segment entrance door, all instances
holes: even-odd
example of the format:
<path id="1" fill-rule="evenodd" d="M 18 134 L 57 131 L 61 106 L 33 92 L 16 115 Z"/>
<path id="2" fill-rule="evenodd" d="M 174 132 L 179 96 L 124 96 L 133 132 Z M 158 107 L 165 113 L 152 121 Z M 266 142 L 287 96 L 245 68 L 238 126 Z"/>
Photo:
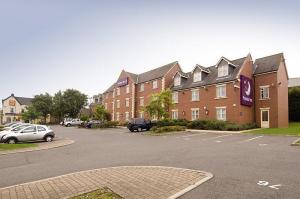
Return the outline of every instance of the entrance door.
<path id="1" fill-rule="evenodd" d="M 269 109 L 261 109 L 261 128 L 269 128 Z"/>

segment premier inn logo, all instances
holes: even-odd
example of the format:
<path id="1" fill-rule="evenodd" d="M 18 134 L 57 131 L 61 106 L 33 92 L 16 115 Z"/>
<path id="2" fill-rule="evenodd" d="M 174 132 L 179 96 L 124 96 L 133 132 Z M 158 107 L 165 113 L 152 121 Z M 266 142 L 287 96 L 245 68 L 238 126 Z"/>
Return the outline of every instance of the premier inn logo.
<path id="1" fill-rule="evenodd" d="M 253 104 L 253 94 L 252 83 L 252 79 L 249 78 L 245 76 L 241 75 L 240 78 L 240 99 L 241 105 L 250 106 L 254 105 Z"/>

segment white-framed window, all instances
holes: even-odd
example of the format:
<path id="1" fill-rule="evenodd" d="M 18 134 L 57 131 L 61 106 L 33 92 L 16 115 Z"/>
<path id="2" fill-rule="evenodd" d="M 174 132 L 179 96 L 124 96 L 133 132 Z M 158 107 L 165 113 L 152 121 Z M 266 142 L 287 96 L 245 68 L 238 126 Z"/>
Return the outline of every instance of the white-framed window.
<path id="1" fill-rule="evenodd" d="M 202 72 L 200 71 L 196 71 L 193 76 L 193 82 L 197 82 L 202 81 Z"/>
<path id="2" fill-rule="evenodd" d="M 260 99 L 269 99 L 269 86 L 260 86 Z"/>
<path id="3" fill-rule="evenodd" d="M 192 101 L 199 101 L 199 89 L 194 89 L 192 90 L 191 91 Z"/>
<path id="4" fill-rule="evenodd" d="M 144 106 L 144 97 L 140 97 L 140 104 L 139 102 L 140 106 Z"/>
<path id="5" fill-rule="evenodd" d="M 178 119 L 178 110 L 173 110 L 171 111 L 172 115 L 172 119 Z"/>
<path id="6" fill-rule="evenodd" d="M 142 84 L 144 83 L 140 84 L 140 92 L 143 92 L 144 90 L 144 84 Z"/>
<path id="7" fill-rule="evenodd" d="M 222 66 L 218 66 L 218 77 L 221 77 L 229 75 L 228 74 L 228 65 L 220 65 Z"/>
<path id="8" fill-rule="evenodd" d="M 216 118 L 217 120 L 221 120 L 226 121 L 226 107 L 216 107 Z"/>
<path id="9" fill-rule="evenodd" d="M 129 112 L 125 112 L 125 120 L 128 121 L 129 121 L 130 117 L 130 116 Z"/>
<path id="10" fill-rule="evenodd" d="M 174 86 L 177 86 L 181 85 L 181 78 L 178 74 L 174 79 Z"/>
<path id="11" fill-rule="evenodd" d="M 105 108 L 107 111 L 108 107 L 108 104 L 106 102 L 105 104 Z"/>
<path id="12" fill-rule="evenodd" d="M 125 100 L 125 106 L 128 107 L 129 107 L 130 100 L 131 99 L 127 98 Z"/>
<path id="13" fill-rule="evenodd" d="M 117 100 L 116 103 L 116 108 L 120 108 L 120 100 Z"/>
<path id="14" fill-rule="evenodd" d="M 120 88 L 115 89 L 117 90 L 117 96 L 121 95 L 120 94 Z"/>
<path id="15" fill-rule="evenodd" d="M 216 88 L 216 97 L 219 98 L 225 98 L 226 96 L 226 84 L 222 84 L 224 85 L 217 85 Z"/>
<path id="16" fill-rule="evenodd" d="M 127 94 L 130 93 L 130 85 L 127 85 L 126 88 L 126 92 Z"/>
<path id="17" fill-rule="evenodd" d="M 172 95 L 172 102 L 174 103 L 178 103 L 178 92 L 173 92 Z"/>
<path id="18" fill-rule="evenodd" d="M 199 113 L 199 108 L 192 108 L 191 111 L 191 117 L 192 121 L 199 119 L 199 115 L 200 111 Z"/>
<path id="19" fill-rule="evenodd" d="M 139 116 L 140 118 L 144 118 L 144 112 L 142 110 L 140 113 L 139 111 Z"/>
<path id="20" fill-rule="evenodd" d="M 157 89 L 158 87 L 158 81 L 156 80 L 155 79 L 152 83 L 152 87 L 153 89 Z"/>
<path id="21" fill-rule="evenodd" d="M 116 121 L 119 121 L 120 119 L 120 113 L 118 112 L 116 112 Z"/>

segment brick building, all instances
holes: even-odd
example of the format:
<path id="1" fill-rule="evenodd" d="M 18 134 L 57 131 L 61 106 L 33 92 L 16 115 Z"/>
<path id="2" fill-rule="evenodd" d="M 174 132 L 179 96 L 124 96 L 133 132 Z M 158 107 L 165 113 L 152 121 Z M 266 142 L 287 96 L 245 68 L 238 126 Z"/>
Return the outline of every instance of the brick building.
<path id="1" fill-rule="evenodd" d="M 284 127 L 288 126 L 288 76 L 283 53 L 262 58 L 256 59 L 254 63 L 250 54 L 240 59 L 230 60 L 222 56 L 214 66 L 206 67 L 197 64 L 191 72 L 184 73 L 177 61 L 141 74 L 135 74 L 127 72 L 123 70 L 118 79 L 103 95 L 103 101 L 106 108 L 112 115 L 112 120 L 125 121 L 134 117 L 148 117 L 142 112 L 142 107 L 148 103 L 152 94 L 168 88 L 172 90 L 172 96 L 174 105 L 170 111 L 170 114 L 173 119 L 185 119 L 189 120 L 204 119 L 211 119 L 224 120 L 240 124 L 256 122 L 260 127 Z"/>

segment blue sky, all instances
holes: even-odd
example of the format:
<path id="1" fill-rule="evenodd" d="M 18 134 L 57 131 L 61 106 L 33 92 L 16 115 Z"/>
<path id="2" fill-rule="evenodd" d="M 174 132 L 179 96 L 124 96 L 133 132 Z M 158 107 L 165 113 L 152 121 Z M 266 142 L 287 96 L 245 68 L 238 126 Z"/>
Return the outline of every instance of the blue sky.
<path id="1" fill-rule="evenodd" d="M 285 53 L 286 61 L 290 77 L 300 77 L 299 65 L 300 61 L 299 51 L 300 41 L 300 16 L 299 12 L 300 4 L 296 1 L 176 1 L 133 1 L 53 0 L 49 1 L 43 0 L 0 0 L 0 66 L 1 72 L 0 97 L 5 98 L 12 93 L 18 96 L 31 97 L 36 94 L 47 92 L 53 94 L 60 89 L 75 88 L 89 95 L 101 93 L 115 81 L 122 69 L 135 73 L 139 73 L 178 60 L 184 71 L 189 71 L 197 64 L 208 66 L 214 65 L 221 56 L 233 59 L 244 57 L 250 52 L 253 58 L 257 58 L 281 52 Z"/>

